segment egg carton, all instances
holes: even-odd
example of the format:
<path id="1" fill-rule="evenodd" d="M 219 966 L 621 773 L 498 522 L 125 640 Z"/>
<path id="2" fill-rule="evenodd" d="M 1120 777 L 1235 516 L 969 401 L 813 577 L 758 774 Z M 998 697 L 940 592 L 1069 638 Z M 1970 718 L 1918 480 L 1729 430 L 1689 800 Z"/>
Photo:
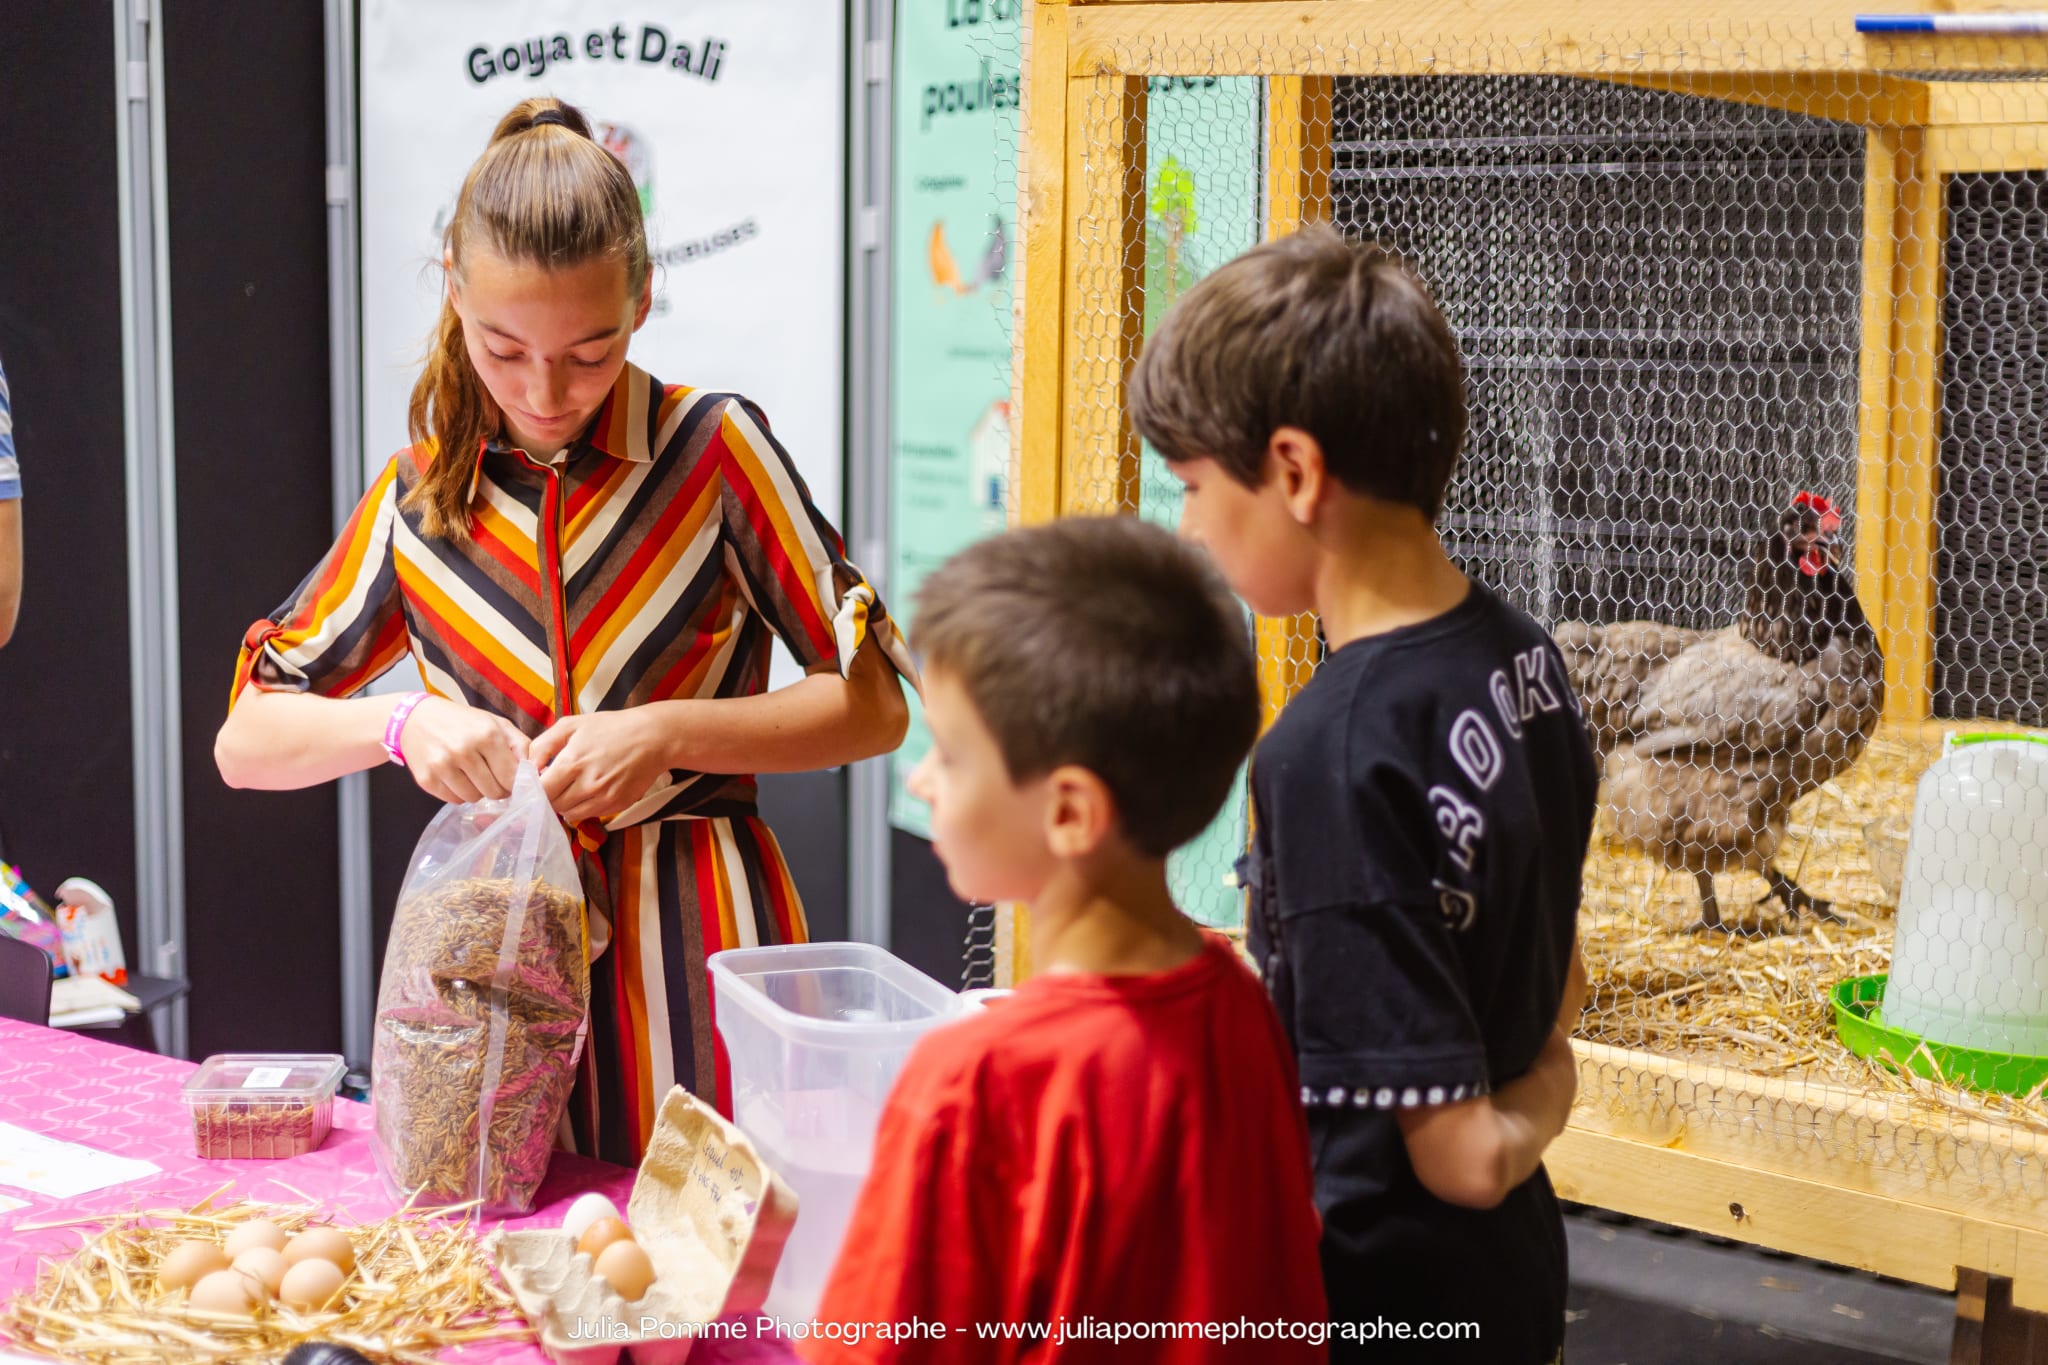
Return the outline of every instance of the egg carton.
<path id="1" fill-rule="evenodd" d="M 543 1351 L 558 1365 L 616 1365 L 622 1357 L 636 1365 L 682 1365 L 699 1339 L 690 1328 L 757 1309 L 764 1303 L 798 1210 L 795 1192 L 763 1162 L 755 1146 L 739 1129 L 681 1087 L 674 1087 L 663 1102 L 625 1212 L 629 1227 L 654 1266 L 656 1279 L 641 1299 L 629 1303 L 593 1272 L 593 1257 L 576 1249 L 563 1229 L 498 1230 L 487 1243 L 514 1298 L 538 1333 Z"/>

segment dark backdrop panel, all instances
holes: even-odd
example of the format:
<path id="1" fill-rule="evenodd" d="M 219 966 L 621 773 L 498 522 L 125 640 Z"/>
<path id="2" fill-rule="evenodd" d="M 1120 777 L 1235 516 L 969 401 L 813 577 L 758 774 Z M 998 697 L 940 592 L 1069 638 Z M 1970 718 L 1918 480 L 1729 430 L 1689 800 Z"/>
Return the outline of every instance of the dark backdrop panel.
<path id="1" fill-rule="evenodd" d="M 136 948 L 135 881 L 113 27 L 110 7 L 67 0 L 9 0 L 0 6 L 0 129 L 5 129 L 4 204 L 0 204 L 0 363 L 8 373 L 24 487 L 25 586 L 22 613 L 13 642 L 0 653 L 0 848 L 46 896 L 68 875 L 90 876 L 112 893 L 131 959 Z"/>
<path id="2" fill-rule="evenodd" d="M 372 865 L 371 887 L 373 924 L 372 993 L 381 974 L 384 953 L 399 894 L 416 845 L 429 820 L 442 809 L 442 804 L 422 791 L 407 772 L 388 763 L 370 773 Z"/>
<path id="3" fill-rule="evenodd" d="M 332 536 L 322 14 L 317 4 L 278 5 L 268 0 L 166 6 L 164 37 L 180 569 L 190 1046 L 195 1056 L 222 1050 L 340 1050 L 337 801 L 332 785 L 291 793 L 232 791 L 223 784 L 211 760 L 212 739 L 225 714 L 237 647 L 249 623 L 272 612 L 320 557 Z"/>
<path id="4" fill-rule="evenodd" d="M 814 941 L 845 940 L 849 931 L 846 783 L 843 770 L 763 775 L 759 780 L 759 810 L 781 845 L 804 905 L 811 934 Z"/>
<path id="5" fill-rule="evenodd" d="M 963 984 L 969 907 L 952 894 L 943 869 L 928 840 L 891 828 L 891 952 L 941 982 L 957 989 Z"/>

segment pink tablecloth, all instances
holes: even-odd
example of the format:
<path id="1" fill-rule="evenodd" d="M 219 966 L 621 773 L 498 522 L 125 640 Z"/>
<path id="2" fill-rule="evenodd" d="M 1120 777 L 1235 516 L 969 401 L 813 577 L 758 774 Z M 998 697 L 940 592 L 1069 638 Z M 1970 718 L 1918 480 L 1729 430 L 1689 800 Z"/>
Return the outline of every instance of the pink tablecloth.
<path id="1" fill-rule="evenodd" d="M 56 1030 L 0 1019 L 0 1119 L 24 1129 L 155 1164 L 159 1174 L 61 1202 L 0 1184 L 0 1197 L 26 1200 L 26 1207 L 0 1212 L 0 1302 L 32 1284 L 43 1257 L 68 1255 L 80 1245 L 77 1230 L 19 1231 L 21 1226 L 96 1213 L 187 1207 L 233 1180 L 232 1197 L 297 1204 L 301 1194 L 320 1200 L 349 1221 L 375 1220 L 396 1211 L 374 1168 L 371 1107 L 337 1098 L 332 1134 L 319 1150 L 299 1158 L 255 1161 L 206 1160 L 194 1156 L 191 1126 L 179 1090 L 195 1066 Z M 503 1226 L 558 1223 L 572 1200 L 586 1191 L 599 1190 L 624 1209 L 636 1174 L 629 1169 L 567 1154 L 557 1154 L 530 1217 L 502 1221 Z M 727 1365 L 738 1360 L 787 1359 L 786 1350 L 707 1339 L 691 1355 L 692 1365 Z M 461 1362 L 526 1363 L 546 1360 L 536 1345 L 499 1345 L 461 1351 Z"/>

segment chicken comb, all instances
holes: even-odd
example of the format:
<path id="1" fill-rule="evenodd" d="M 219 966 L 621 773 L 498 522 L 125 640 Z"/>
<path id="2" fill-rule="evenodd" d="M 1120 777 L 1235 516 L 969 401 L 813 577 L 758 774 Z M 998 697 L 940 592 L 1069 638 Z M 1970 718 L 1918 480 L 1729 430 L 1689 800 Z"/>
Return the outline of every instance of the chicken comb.
<path id="1" fill-rule="evenodd" d="M 1822 531 L 1830 532 L 1839 528 L 1841 521 L 1840 513 L 1829 498 L 1810 491 L 1800 491 L 1793 499 L 1793 506 L 1813 511 L 1819 519 Z"/>

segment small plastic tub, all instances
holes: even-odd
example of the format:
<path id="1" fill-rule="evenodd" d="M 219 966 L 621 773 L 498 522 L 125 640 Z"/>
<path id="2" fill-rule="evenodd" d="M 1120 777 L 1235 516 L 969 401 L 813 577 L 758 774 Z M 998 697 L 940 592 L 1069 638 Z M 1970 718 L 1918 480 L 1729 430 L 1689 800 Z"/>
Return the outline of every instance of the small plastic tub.
<path id="1" fill-rule="evenodd" d="M 181 1089 L 193 1123 L 195 1154 L 203 1159 L 278 1159 L 302 1155 L 318 1149 L 331 1131 L 334 1096 L 347 1067 L 342 1056 L 330 1054 L 219 1054 L 209 1057 Z"/>

